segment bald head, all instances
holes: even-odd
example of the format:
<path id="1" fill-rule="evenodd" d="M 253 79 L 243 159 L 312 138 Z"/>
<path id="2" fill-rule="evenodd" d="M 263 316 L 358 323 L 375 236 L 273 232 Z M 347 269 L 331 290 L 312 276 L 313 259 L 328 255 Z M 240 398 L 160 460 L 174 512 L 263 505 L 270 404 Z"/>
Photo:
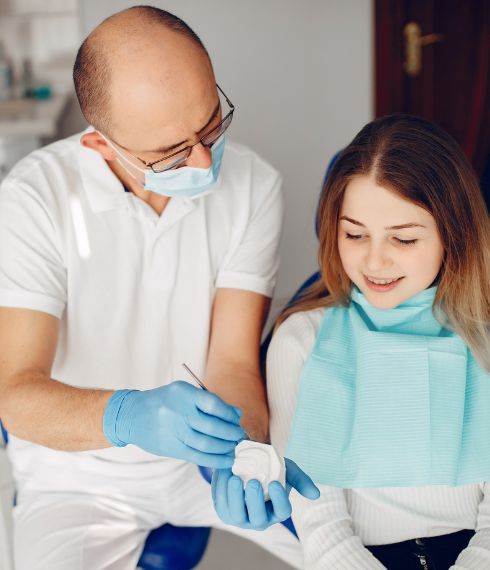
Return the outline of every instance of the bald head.
<path id="1" fill-rule="evenodd" d="M 129 140 L 136 129 L 143 133 L 160 122 L 166 123 L 168 116 L 178 117 L 190 111 L 189 106 L 195 108 L 196 102 L 215 98 L 215 82 L 211 63 L 206 50 L 200 39 L 185 22 L 165 11 L 149 6 L 136 6 L 118 13 L 105 20 L 88 36 L 79 49 L 73 71 L 75 87 L 82 112 L 89 123 L 102 132 L 110 136 L 117 134 L 120 141 Z M 168 109 L 166 113 L 161 113 L 162 108 Z M 133 146 L 139 142 L 132 141 Z"/>

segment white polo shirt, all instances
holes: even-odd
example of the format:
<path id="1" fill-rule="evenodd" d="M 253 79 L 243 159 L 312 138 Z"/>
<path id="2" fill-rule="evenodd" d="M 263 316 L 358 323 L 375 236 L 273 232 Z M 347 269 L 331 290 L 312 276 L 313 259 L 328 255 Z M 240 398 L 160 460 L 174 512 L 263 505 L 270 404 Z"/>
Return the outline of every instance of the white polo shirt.
<path id="1" fill-rule="evenodd" d="M 81 145 L 79 134 L 34 152 L 17 164 L 0 187 L 0 306 L 33 309 L 51 314 L 61 319 L 60 335 L 52 376 L 69 385 L 110 389 L 131 388 L 145 389 L 159 386 L 176 379 L 189 379 L 180 363 L 185 362 L 200 376 L 204 372 L 213 299 L 217 288 L 236 288 L 272 296 L 278 265 L 278 249 L 283 210 L 279 174 L 256 154 L 243 146 L 227 141 L 219 179 L 209 194 L 195 199 L 171 199 L 160 218 L 145 202 L 125 190 L 100 154 Z M 93 453 L 117 452 L 120 459 L 129 447 Z"/>

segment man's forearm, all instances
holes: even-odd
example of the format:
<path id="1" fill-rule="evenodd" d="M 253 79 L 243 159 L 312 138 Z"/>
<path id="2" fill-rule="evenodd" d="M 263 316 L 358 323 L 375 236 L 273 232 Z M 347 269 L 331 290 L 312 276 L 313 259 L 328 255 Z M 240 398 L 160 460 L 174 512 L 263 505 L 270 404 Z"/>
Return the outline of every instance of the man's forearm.
<path id="1" fill-rule="evenodd" d="M 16 376 L 3 387 L 0 396 L 0 418 L 9 432 L 18 437 L 50 448 L 68 451 L 79 451 L 109 447 L 110 445 L 103 432 L 102 421 L 104 410 L 113 391 L 76 388 L 51 379 L 40 373 L 30 371 Z"/>
<path id="2" fill-rule="evenodd" d="M 217 394 L 229 404 L 239 407 L 244 412 L 240 423 L 251 439 L 261 442 L 269 442 L 269 417 L 264 382 L 259 374 L 251 371 L 244 370 L 239 364 L 231 363 L 222 363 L 219 368 L 215 367 L 209 367 L 206 373 L 205 383 L 207 388 Z"/>

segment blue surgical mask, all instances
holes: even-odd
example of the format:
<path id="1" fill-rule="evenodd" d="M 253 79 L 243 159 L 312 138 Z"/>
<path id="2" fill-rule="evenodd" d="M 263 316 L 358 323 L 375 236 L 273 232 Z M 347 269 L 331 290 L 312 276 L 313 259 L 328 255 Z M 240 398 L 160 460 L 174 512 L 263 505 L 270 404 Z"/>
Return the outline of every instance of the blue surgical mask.
<path id="1" fill-rule="evenodd" d="M 145 177 L 144 184 L 144 189 L 167 197 L 194 198 L 204 195 L 217 180 L 219 176 L 225 144 L 225 138 L 223 136 L 215 142 L 211 148 L 212 158 L 212 164 L 207 168 L 201 168 L 186 166 L 157 173 L 149 168 L 142 168 L 131 162 L 106 138 L 106 140 L 123 161 L 131 165 L 131 167 L 143 172 Z M 126 168 L 122 161 L 118 159 L 118 161 L 127 173 L 135 178 L 128 168 Z"/>

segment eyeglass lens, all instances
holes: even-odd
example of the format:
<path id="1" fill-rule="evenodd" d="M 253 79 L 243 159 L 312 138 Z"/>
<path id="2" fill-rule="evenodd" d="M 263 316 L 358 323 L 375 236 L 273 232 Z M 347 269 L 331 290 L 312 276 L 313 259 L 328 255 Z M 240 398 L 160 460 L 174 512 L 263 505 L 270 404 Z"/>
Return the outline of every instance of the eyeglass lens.
<path id="1" fill-rule="evenodd" d="M 230 125 L 233 117 L 233 113 L 231 110 L 224 119 L 211 131 L 203 136 L 199 142 L 205 146 L 210 147 L 220 138 Z M 162 160 L 152 165 L 151 168 L 157 173 L 174 168 L 187 159 L 192 151 L 192 147 L 188 147 L 181 152 L 172 156 L 167 159 Z"/>

